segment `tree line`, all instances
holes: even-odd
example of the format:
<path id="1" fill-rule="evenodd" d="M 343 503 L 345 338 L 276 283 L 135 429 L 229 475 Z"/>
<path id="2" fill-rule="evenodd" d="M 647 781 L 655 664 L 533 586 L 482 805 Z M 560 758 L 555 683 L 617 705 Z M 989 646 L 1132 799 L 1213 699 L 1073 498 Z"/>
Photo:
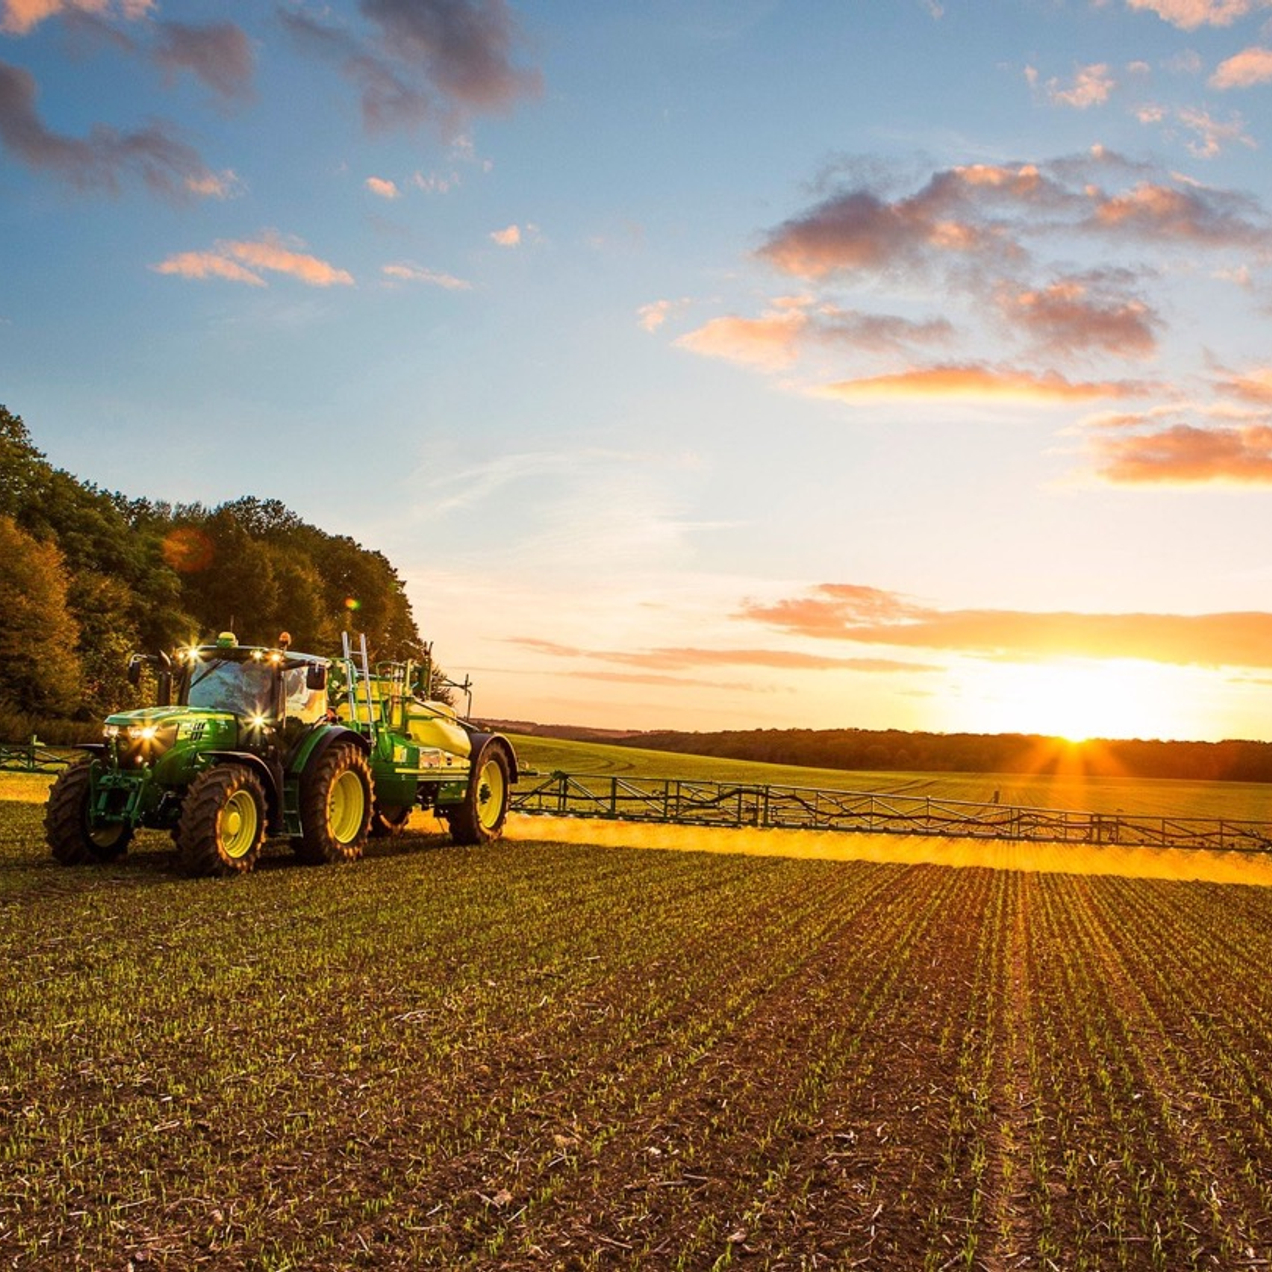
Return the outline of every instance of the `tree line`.
<path id="1" fill-rule="evenodd" d="M 844 770 L 999 773 L 1033 773 L 1082 772 L 1097 776 L 1122 776 L 1272 782 L 1272 743 L 1237 740 L 1210 742 L 1143 740 L 1094 740 L 1077 743 L 1059 738 L 1020 734 L 916 733 L 893 730 L 831 729 L 757 729 L 746 731 L 694 732 L 653 732 L 605 739 L 615 744 L 715 757 Z"/>
<path id="2" fill-rule="evenodd" d="M 278 501 L 247 496 L 217 505 L 168 503 L 108 492 L 52 465 L 34 443 L 22 418 L 0 405 L 0 736 L 14 737 L 39 725 L 53 741 L 57 721 L 89 721 L 140 701 L 124 675 L 130 652 L 167 650 L 232 629 L 242 643 L 273 644 L 285 629 L 296 649 L 327 654 L 338 652 L 342 630 L 363 632 L 375 659 L 421 658 L 425 650 L 401 579 L 387 557 L 346 536 L 330 534 L 306 522 Z"/>

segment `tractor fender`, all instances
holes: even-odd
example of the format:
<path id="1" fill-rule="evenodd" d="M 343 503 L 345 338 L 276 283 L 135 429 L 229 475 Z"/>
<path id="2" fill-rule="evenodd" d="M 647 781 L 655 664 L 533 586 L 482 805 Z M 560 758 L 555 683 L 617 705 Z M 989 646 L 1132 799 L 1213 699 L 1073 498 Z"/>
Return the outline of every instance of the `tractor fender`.
<path id="1" fill-rule="evenodd" d="M 503 751 L 508 761 L 510 785 L 518 782 L 518 766 L 514 749 L 508 739 L 499 733 L 470 732 L 472 762 L 476 763 L 478 757 L 488 745 L 494 745 Z"/>
<path id="2" fill-rule="evenodd" d="M 315 760 L 334 744 L 349 742 L 356 746 L 365 755 L 370 755 L 371 742 L 357 731 L 335 725 L 318 729 L 306 736 L 288 758 L 287 769 L 290 774 L 299 775 L 307 770 Z"/>

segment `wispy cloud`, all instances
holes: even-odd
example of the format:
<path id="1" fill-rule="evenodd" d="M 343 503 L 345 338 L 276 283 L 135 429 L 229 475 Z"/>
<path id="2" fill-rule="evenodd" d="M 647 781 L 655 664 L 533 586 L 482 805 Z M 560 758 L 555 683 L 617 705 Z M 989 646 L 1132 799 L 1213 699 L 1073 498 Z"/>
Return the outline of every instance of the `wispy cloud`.
<path id="1" fill-rule="evenodd" d="M 1078 403 L 1100 399 L 1116 399 L 1137 396 L 1147 391 L 1147 387 L 1137 382 L 1119 381 L 1074 382 L 1055 371 L 1037 373 L 1023 370 L 975 364 L 963 364 L 917 368 L 896 373 L 845 380 L 826 385 L 821 391 L 824 395 L 847 401 L 864 402 L 894 399 L 924 399 L 994 401 L 1045 404 Z"/>
<path id="2" fill-rule="evenodd" d="M 675 345 L 699 354 L 771 370 L 788 367 L 810 346 L 873 352 L 900 352 L 915 346 L 943 342 L 953 335 L 953 326 L 947 319 L 913 320 L 893 315 L 867 313 L 818 302 L 813 297 L 785 297 L 774 300 L 769 309 L 759 319 L 724 315 L 676 338 Z"/>
<path id="3" fill-rule="evenodd" d="M 673 672 L 705 667 L 743 666 L 768 668 L 786 671 L 847 671 L 888 674 L 937 671 L 934 665 L 891 659 L 843 657 L 780 649 L 761 649 L 665 647 L 633 651 L 610 651 L 589 649 L 529 638 L 510 638 L 508 643 L 552 657 L 603 661 L 615 664 Z"/>
<path id="4" fill-rule="evenodd" d="M 639 325 L 645 330 L 652 333 L 661 328 L 670 316 L 688 305 L 689 301 L 683 298 L 679 300 L 662 299 L 640 306 L 637 311 Z"/>
<path id="5" fill-rule="evenodd" d="M 1246 131 L 1245 119 L 1238 113 L 1233 113 L 1228 120 L 1217 120 L 1204 108 L 1193 107 L 1177 110 L 1176 117 L 1185 128 L 1195 134 L 1197 139 L 1186 143 L 1188 151 L 1198 158 L 1209 159 L 1216 158 L 1234 143 L 1252 149 L 1256 148 L 1256 144 Z"/>
<path id="6" fill-rule="evenodd" d="M 1264 668 L 1272 666 L 1272 613 L 1256 612 L 1187 615 L 1136 613 L 1035 612 L 985 609 L 943 610 L 924 605 L 897 593 L 855 584 L 824 583 L 802 595 L 771 602 L 747 602 L 736 617 L 800 636 L 898 648 L 918 648 L 992 658 L 1027 660 L 1058 657 L 1131 658 L 1170 664 Z"/>
<path id="7" fill-rule="evenodd" d="M 424 284 L 454 291 L 471 290 L 472 284 L 465 280 L 443 272 L 433 270 L 408 262 L 390 263 L 382 267 L 382 273 L 393 282 L 407 282 Z"/>
<path id="8" fill-rule="evenodd" d="M 121 132 L 105 125 L 96 125 L 86 138 L 71 137 L 55 132 L 44 123 L 36 110 L 37 86 L 34 77 L 24 69 L 0 62 L 0 142 L 17 160 L 33 170 L 51 172 L 79 191 L 99 190 L 114 193 L 127 181 L 138 180 L 155 192 L 170 198 L 223 197 L 236 185 L 232 173 L 213 173 L 194 148 L 178 138 L 168 126 L 159 122 L 131 132 Z"/>
<path id="9" fill-rule="evenodd" d="M 228 22 L 195 25 L 171 21 L 156 23 L 158 39 L 153 55 L 154 61 L 171 75 L 183 70 L 191 73 L 224 100 L 242 99 L 250 96 L 254 67 L 254 55 L 250 41 L 240 27 Z"/>
<path id="10" fill-rule="evenodd" d="M 358 31 L 280 7 L 277 16 L 300 47 L 335 61 L 359 90 L 364 124 L 372 132 L 430 124 L 445 135 L 458 135 L 471 114 L 508 111 L 519 101 L 541 92 L 541 73 L 516 62 L 524 44 L 513 14 L 503 0 L 359 0 L 358 9 L 367 27 Z"/>
<path id="11" fill-rule="evenodd" d="M 262 287 L 266 285 L 265 280 L 226 255 L 213 251 L 191 251 L 172 255 L 159 264 L 152 267 L 155 272 L 199 280 L 210 278 L 218 278 Z"/>
<path id="12" fill-rule="evenodd" d="M 286 238 L 270 231 L 257 240 L 219 241 L 212 250 L 178 253 L 151 267 L 158 273 L 193 279 L 217 278 L 259 286 L 267 285 L 260 272 L 280 273 L 312 286 L 353 285 L 354 279 L 350 273 L 316 257 L 296 250 L 304 244 L 298 240 Z"/>
<path id="13" fill-rule="evenodd" d="M 515 224 L 511 224 L 505 228 L 491 232 L 489 238 L 499 246 L 507 248 L 512 248 L 521 245 L 523 236 L 521 228 Z"/>
<path id="14" fill-rule="evenodd" d="M 1218 389 L 1245 401 L 1267 408 L 1272 408 L 1272 367 L 1259 367 L 1243 372 L 1225 372 L 1220 375 L 1216 383 Z"/>
<path id="15" fill-rule="evenodd" d="M 376 196 L 388 200 L 393 200 L 399 198 L 401 193 L 395 182 L 389 179 L 372 176 L 366 179 L 364 183 L 366 189 Z"/>

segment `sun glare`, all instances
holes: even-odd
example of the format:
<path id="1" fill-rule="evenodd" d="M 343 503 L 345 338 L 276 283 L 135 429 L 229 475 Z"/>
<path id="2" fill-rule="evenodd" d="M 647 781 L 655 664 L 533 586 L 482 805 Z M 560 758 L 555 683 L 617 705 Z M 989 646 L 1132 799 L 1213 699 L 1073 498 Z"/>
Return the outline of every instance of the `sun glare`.
<path id="1" fill-rule="evenodd" d="M 1061 737 L 1077 743 L 1093 738 L 1171 737 L 1170 700 L 1160 669 L 1151 664 L 1127 660 L 1059 660 L 1030 665 L 1013 665 L 993 668 L 991 689 L 987 689 L 989 714 L 994 717 L 986 731 L 1027 733 Z"/>

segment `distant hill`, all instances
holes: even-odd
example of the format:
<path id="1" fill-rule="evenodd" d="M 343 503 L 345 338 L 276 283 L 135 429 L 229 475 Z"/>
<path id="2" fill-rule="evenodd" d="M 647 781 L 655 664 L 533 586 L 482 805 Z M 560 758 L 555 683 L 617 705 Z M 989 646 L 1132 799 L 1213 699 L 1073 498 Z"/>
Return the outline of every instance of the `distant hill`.
<path id="1" fill-rule="evenodd" d="M 1017 773 L 1087 772 L 1094 776 L 1119 776 L 1262 782 L 1272 782 L 1272 743 L 1238 740 L 1211 742 L 1143 740 L 1091 740 L 1077 744 L 1061 738 L 1019 734 L 945 734 L 853 729 L 810 730 L 804 729 L 701 732 L 603 730 L 506 722 L 501 727 L 526 734 L 570 740 L 604 742 L 669 752 L 850 771 L 887 771 Z"/>

